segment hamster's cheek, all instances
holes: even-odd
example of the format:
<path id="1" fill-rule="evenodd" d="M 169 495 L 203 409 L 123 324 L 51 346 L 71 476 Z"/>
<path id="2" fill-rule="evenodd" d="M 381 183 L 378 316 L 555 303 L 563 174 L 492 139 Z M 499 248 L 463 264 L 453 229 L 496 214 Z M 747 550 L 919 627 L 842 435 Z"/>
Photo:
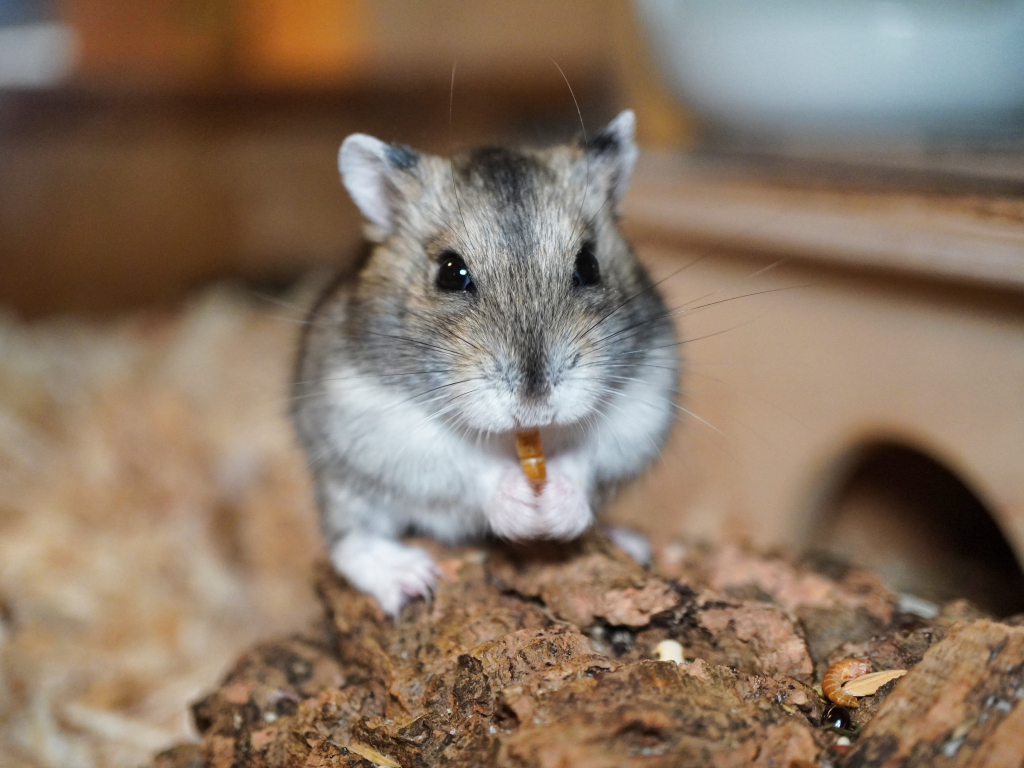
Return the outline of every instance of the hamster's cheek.
<path id="1" fill-rule="evenodd" d="M 550 472 L 540 495 L 535 492 L 519 467 L 506 471 L 485 505 L 485 512 L 493 532 L 500 537 L 513 540 L 536 539 L 570 540 L 582 534 L 592 524 L 593 516 L 584 490 L 566 474 L 557 470 Z"/>

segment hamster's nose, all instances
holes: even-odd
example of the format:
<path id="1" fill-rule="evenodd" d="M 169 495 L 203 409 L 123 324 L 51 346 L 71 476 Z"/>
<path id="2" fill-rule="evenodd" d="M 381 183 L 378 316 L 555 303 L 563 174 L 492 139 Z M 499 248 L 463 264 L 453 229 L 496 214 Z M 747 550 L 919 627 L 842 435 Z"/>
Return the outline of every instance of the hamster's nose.
<path id="1" fill-rule="evenodd" d="M 549 396 L 551 387 L 546 371 L 546 361 L 542 353 L 532 353 L 524 356 L 521 362 L 521 374 L 519 380 L 519 395 L 524 401 L 531 402 L 543 401 Z"/>

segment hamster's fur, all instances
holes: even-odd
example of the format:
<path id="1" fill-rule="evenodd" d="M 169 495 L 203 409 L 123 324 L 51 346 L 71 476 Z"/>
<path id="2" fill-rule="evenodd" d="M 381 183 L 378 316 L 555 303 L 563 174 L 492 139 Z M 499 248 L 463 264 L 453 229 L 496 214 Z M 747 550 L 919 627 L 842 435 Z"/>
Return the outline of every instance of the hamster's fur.
<path id="1" fill-rule="evenodd" d="M 355 133 L 343 142 L 338 161 L 345 186 L 368 222 L 367 235 L 378 243 L 357 277 L 332 287 L 313 309 L 302 340 L 293 391 L 293 418 L 312 471 L 331 559 L 338 571 L 393 615 L 413 597 L 429 595 L 438 574 L 428 553 L 398 541 L 407 532 L 426 534 L 448 543 L 490 534 L 509 539 L 573 539 L 590 527 L 594 512 L 618 485 L 640 473 L 657 457 L 672 424 L 678 361 L 674 329 L 658 291 L 616 228 L 616 207 L 626 190 L 637 155 L 633 112 L 625 111 L 590 140 L 544 149 L 482 148 L 447 160 Z M 528 483 L 517 460 L 513 430 L 540 427 L 549 477 L 540 494 Z"/>

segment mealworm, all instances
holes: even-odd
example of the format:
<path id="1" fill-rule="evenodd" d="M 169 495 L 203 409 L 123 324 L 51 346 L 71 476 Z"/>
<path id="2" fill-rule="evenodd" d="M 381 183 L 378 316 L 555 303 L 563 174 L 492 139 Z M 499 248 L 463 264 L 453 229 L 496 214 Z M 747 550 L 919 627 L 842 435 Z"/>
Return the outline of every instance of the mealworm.
<path id="1" fill-rule="evenodd" d="M 515 435 L 516 449 L 522 470 L 536 493 L 540 493 L 546 481 L 546 469 L 543 449 L 538 428 L 527 430 L 516 430 Z"/>
<path id="2" fill-rule="evenodd" d="M 870 672 L 871 666 L 870 662 L 851 658 L 847 658 L 832 664 L 825 673 L 821 683 L 822 690 L 825 696 L 833 702 L 851 708 L 857 708 L 859 704 L 857 698 L 842 691 L 842 685 L 849 680 L 862 676 Z"/>

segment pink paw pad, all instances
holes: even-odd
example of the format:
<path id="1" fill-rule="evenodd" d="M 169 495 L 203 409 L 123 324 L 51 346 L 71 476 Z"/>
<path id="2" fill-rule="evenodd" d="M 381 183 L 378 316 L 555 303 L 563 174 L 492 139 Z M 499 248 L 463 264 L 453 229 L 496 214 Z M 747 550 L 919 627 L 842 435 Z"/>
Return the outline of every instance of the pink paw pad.
<path id="1" fill-rule="evenodd" d="M 593 518 L 589 503 L 582 488 L 562 472 L 550 472 L 541 492 L 537 493 L 518 467 L 506 473 L 488 500 L 485 510 L 493 532 L 500 537 L 513 540 L 534 539 L 570 540 L 579 536 L 591 525 Z"/>

